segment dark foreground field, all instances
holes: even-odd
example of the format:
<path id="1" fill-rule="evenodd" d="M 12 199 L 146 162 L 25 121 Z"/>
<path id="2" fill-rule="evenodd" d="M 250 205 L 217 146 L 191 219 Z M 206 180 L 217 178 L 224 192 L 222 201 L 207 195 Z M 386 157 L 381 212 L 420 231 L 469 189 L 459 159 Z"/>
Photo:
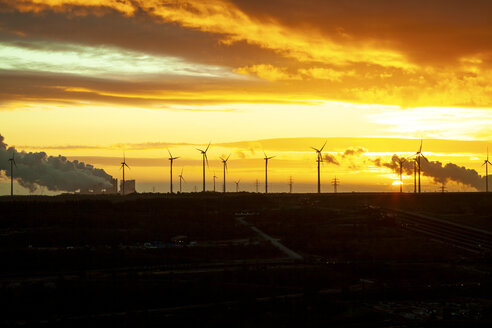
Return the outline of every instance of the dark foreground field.
<path id="1" fill-rule="evenodd" d="M 182 326 L 288 327 L 319 326 L 378 327 L 488 327 L 492 326 L 492 253 L 489 244 L 492 240 L 492 196 L 483 193 L 431 194 L 338 194 L 334 195 L 278 194 L 207 194 L 178 195 L 78 196 L 0 198 L 0 309 L 0 327 L 34 326 L 107 327 L 159 327 L 171 324 Z"/>

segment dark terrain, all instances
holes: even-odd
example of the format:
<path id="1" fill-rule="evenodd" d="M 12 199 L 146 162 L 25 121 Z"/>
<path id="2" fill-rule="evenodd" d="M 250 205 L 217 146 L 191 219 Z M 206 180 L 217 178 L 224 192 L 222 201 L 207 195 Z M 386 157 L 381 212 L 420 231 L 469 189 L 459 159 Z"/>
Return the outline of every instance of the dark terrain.
<path id="1" fill-rule="evenodd" d="M 492 250 L 489 245 L 492 228 L 492 195 L 483 193 L 409 194 L 260 194 L 238 193 L 222 194 L 207 193 L 175 195 L 144 194 L 124 196 L 0 197 L 0 254 L 2 261 L 0 268 L 0 327 L 42 326 L 103 327 L 160 327 L 167 324 L 206 326 L 266 327 L 340 326 L 357 327 L 490 327 L 492 323 Z M 421 220 L 438 219 L 427 229 Z M 445 223 L 459 223 L 459 227 Z"/>

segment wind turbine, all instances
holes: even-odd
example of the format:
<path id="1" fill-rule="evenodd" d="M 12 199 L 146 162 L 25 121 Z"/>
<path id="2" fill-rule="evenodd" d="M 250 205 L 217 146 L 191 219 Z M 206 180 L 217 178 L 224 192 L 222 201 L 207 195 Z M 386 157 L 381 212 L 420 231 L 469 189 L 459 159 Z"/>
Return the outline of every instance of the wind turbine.
<path id="1" fill-rule="evenodd" d="M 321 162 L 323 162 L 322 154 L 321 153 L 325 146 L 327 141 L 325 141 L 325 142 L 321 148 L 319 149 L 312 147 L 311 148 L 316 151 L 317 155 L 317 165 L 318 181 L 317 188 L 319 194 L 321 192 L 320 185 L 320 166 Z"/>
<path id="2" fill-rule="evenodd" d="M 180 181 L 179 184 L 179 190 L 181 194 L 182 191 L 182 181 L 186 181 L 185 180 L 183 176 L 183 167 L 179 176 Z"/>
<path id="3" fill-rule="evenodd" d="M 398 159 L 399 167 L 400 184 L 400 193 L 402 193 L 402 183 L 403 185 L 402 181 L 403 163 L 407 160 L 404 158 L 400 158 Z"/>
<path id="4" fill-rule="evenodd" d="M 422 144 L 423 142 L 421 138 L 421 142 L 419 150 L 414 154 L 416 162 L 417 162 L 418 174 L 418 193 L 421 193 L 421 158 L 423 158 L 428 162 L 429 162 L 427 158 L 423 155 L 422 150 Z"/>
<path id="5" fill-rule="evenodd" d="M 203 191 L 204 193 L 206 188 L 205 181 L 205 163 L 206 161 L 208 167 L 208 161 L 207 154 L 206 154 L 210 146 L 210 141 L 209 143 L 205 150 L 200 149 L 196 148 L 197 150 L 201 152 L 202 156 L 203 172 Z"/>
<path id="6" fill-rule="evenodd" d="M 213 182 L 213 190 L 214 194 L 216 190 L 216 180 L 217 176 L 215 175 L 215 171 L 214 169 Z"/>
<path id="7" fill-rule="evenodd" d="M 223 163 L 223 191 L 225 194 L 226 190 L 226 178 L 227 162 L 229 158 L 232 155 L 228 154 L 230 155 L 225 159 L 222 157 L 220 157 L 220 158 Z"/>
<path id="8" fill-rule="evenodd" d="M 268 193 L 268 160 L 269 160 L 275 157 L 275 156 L 268 157 L 264 151 L 265 158 L 264 156 L 265 164 L 265 193 Z"/>
<path id="9" fill-rule="evenodd" d="M 10 161 L 11 171 L 10 169 L 11 177 L 11 195 L 13 198 L 13 185 L 14 175 L 13 170 L 14 164 L 17 169 L 17 167 L 14 156 L 14 150 L 12 153 L 12 158 L 8 159 L 9 163 Z"/>
<path id="10" fill-rule="evenodd" d="M 485 176 L 486 182 L 486 192 L 488 192 L 488 165 L 491 164 L 492 166 L 492 163 L 489 161 L 488 148 L 487 146 L 487 155 L 486 159 L 482 165 L 483 167 L 485 164 L 486 172 Z"/>
<path id="11" fill-rule="evenodd" d="M 239 186 L 240 178 L 239 180 L 235 182 L 236 186 L 236 192 L 239 192 Z"/>
<path id="12" fill-rule="evenodd" d="M 171 153 L 168 148 L 168 150 L 170 163 L 170 193 L 173 193 L 173 161 L 177 159 L 179 159 L 179 157 L 173 157 Z"/>
<path id="13" fill-rule="evenodd" d="M 125 166 L 130 169 L 130 168 L 126 163 L 126 158 L 124 153 L 124 158 L 122 163 L 121 161 L 121 165 L 120 169 L 122 169 L 122 178 L 123 176 L 122 183 L 122 195 L 125 195 Z"/>

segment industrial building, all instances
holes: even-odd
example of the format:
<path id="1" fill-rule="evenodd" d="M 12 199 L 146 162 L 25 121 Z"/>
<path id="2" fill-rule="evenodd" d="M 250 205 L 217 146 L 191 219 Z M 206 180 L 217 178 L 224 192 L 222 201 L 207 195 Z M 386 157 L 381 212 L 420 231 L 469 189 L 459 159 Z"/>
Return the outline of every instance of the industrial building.
<path id="1" fill-rule="evenodd" d="M 135 180 L 125 180 L 124 193 L 124 194 L 128 194 L 135 193 L 136 191 L 136 186 L 135 188 L 136 183 Z M 120 193 L 123 193 L 123 181 L 120 181 Z"/>

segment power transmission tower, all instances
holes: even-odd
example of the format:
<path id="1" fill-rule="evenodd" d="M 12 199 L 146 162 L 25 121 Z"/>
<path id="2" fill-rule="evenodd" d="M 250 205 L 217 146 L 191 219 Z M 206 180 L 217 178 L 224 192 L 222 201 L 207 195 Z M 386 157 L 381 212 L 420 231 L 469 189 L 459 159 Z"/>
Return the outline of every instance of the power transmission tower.
<path id="1" fill-rule="evenodd" d="M 332 183 L 334 186 L 334 193 L 337 193 L 337 187 L 340 183 L 340 180 L 335 177 L 332 181 Z"/>

